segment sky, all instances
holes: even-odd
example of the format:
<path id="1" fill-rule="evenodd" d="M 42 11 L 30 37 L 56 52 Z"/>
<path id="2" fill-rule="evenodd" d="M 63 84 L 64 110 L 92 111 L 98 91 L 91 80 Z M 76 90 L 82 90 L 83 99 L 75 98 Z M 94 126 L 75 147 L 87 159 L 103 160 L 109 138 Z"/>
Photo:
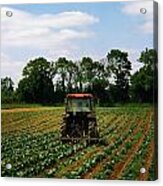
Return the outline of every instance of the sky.
<path id="1" fill-rule="evenodd" d="M 131 1 L 129 2 L 123 2 L 77 3 L 36 4 L 3 5 L 1 9 L 1 77 L 11 76 L 16 86 L 22 77 L 22 71 L 29 60 L 39 57 L 44 57 L 50 61 L 56 61 L 58 57 L 66 57 L 75 61 L 79 60 L 84 56 L 88 56 L 95 60 L 100 60 L 106 57 L 107 53 L 112 49 L 119 49 L 129 53 L 129 59 L 132 63 L 133 73 L 140 68 L 142 64 L 138 63 L 137 60 L 140 56 L 140 52 L 146 48 L 153 48 L 153 1 Z M 140 12 L 141 7 L 146 9 L 146 15 Z M 12 16 L 8 17 L 5 12 L 12 12 Z"/>

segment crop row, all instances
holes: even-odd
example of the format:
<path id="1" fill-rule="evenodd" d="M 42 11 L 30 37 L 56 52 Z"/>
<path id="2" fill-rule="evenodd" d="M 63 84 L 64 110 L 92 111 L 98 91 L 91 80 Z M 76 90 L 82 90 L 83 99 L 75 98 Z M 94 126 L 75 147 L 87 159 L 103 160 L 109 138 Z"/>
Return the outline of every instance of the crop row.
<path id="1" fill-rule="evenodd" d="M 2 113 L 2 156 L 2 176 L 33 177 L 47 177 L 70 178 L 83 178 L 106 179 L 138 179 L 142 180 L 151 179 L 154 177 L 154 166 L 152 142 L 154 135 L 154 123 L 151 109 L 147 108 L 135 108 L 131 109 L 101 109 L 97 110 L 97 120 L 100 133 L 100 138 L 106 142 L 89 146 L 85 143 L 81 142 L 77 144 L 64 144 L 59 141 L 59 124 L 61 120 L 62 109 L 41 110 L 30 112 L 12 112 Z M 139 172 L 140 167 L 146 167 L 148 174 L 141 175 Z M 8 163 L 12 164 L 12 169 L 8 170 L 5 168 Z M 146 160 L 149 165 L 144 165 Z"/>

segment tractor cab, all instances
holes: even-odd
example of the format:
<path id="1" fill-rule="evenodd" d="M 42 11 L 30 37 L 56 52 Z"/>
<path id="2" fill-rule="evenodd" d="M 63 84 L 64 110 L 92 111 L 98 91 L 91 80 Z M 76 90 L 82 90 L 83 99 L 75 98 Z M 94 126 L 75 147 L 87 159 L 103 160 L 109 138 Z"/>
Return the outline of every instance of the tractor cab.
<path id="1" fill-rule="evenodd" d="M 99 136 L 98 134 L 96 118 L 95 109 L 94 98 L 92 94 L 82 93 L 75 93 L 73 94 L 69 94 L 66 96 L 65 103 L 66 103 L 65 108 L 65 112 L 63 116 L 63 121 L 61 127 L 61 140 L 64 141 L 78 141 L 84 138 L 90 141 L 97 142 Z"/>
<path id="2" fill-rule="evenodd" d="M 92 94 L 69 94 L 67 95 L 66 104 L 66 112 L 74 112 L 72 113 L 81 112 L 92 112 L 93 110 L 93 113 L 95 109 L 94 100 Z"/>

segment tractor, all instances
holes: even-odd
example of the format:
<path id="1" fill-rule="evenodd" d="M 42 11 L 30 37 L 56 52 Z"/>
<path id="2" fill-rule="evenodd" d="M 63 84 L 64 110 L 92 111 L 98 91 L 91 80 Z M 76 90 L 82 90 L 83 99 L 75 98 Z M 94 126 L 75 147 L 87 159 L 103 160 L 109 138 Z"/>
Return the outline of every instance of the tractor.
<path id="1" fill-rule="evenodd" d="M 84 93 L 74 93 L 72 94 L 67 94 L 65 101 L 65 113 L 63 114 L 63 118 L 61 126 L 61 141 L 64 142 L 68 142 L 73 141 L 71 142 L 76 142 L 80 141 L 84 139 L 88 142 L 91 143 L 97 143 L 99 139 L 99 134 L 98 130 L 97 125 L 95 110 L 95 106 L 94 97 L 92 94 Z"/>

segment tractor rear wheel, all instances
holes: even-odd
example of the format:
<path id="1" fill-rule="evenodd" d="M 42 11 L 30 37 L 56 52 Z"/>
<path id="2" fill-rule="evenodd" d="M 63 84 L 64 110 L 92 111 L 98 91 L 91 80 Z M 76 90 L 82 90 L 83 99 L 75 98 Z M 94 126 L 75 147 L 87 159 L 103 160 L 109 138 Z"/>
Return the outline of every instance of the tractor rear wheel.
<path id="1" fill-rule="evenodd" d="M 89 141 L 88 139 L 89 144 L 91 144 L 98 143 L 99 139 L 99 133 L 97 127 L 96 121 L 90 121 L 88 125 L 88 133 Z"/>

